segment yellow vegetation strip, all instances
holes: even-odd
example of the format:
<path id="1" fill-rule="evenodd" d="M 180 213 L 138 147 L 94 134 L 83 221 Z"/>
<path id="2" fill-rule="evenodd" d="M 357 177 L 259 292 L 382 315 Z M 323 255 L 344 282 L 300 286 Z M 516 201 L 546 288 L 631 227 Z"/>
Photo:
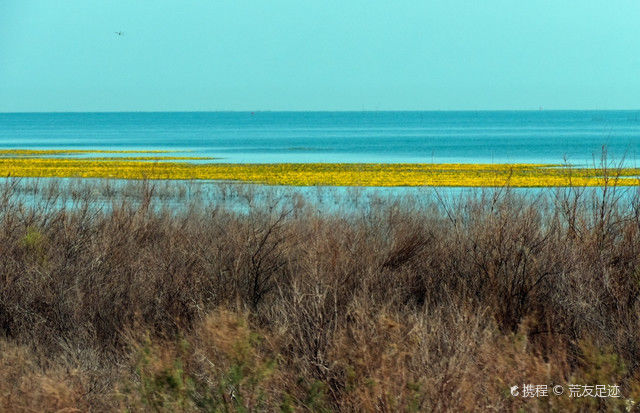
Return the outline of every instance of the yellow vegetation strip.
<path id="1" fill-rule="evenodd" d="M 320 163 L 250 164 L 196 163 L 180 162 L 109 158 L 95 159 L 87 158 L 5 157 L 0 154 L 0 176 L 31 177 L 64 177 L 142 179 L 218 180 L 281 185 L 309 186 L 314 185 L 345 186 L 450 186 L 483 187 L 510 185 L 516 187 L 585 186 L 599 186 L 604 184 L 603 171 L 596 169 L 562 167 L 558 165 L 538 164 L 348 164 Z M 639 185 L 640 168 L 630 168 L 617 171 L 620 176 L 615 182 L 619 185 Z"/>
<path id="2" fill-rule="evenodd" d="M 133 157 L 129 156 L 113 157 L 98 157 L 91 156 L 83 159 L 94 161 L 182 161 L 205 160 L 213 160 L 217 158 L 211 157 L 200 157 L 178 156 L 137 156 Z"/>

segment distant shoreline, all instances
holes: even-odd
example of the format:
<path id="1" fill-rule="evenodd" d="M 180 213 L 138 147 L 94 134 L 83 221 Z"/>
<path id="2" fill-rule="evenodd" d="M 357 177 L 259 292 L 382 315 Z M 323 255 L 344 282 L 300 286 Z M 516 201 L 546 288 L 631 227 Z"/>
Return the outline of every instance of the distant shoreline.
<path id="1" fill-rule="evenodd" d="M 28 115 L 39 114 L 122 114 L 126 113 L 139 114 L 185 114 L 192 113 L 196 114 L 200 113 L 204 114 L 209 113 L 253 114 L 268 113 L 318 113 L 322 114 L 331 113 L 497 113 L 501 112 L 514 113 L 561 112 L 581 112 L 585 113 L 594 112 L 640 112 L 640 109 L 542 109 L 451 109 L 438 110 L 436 109 L 424 110 L 249 110 L 251 109 L 243 110 L 100 110 L 78 111 L 10 111 L 0 112 L 0 115 L 15 115 L 24 114 Z"/>

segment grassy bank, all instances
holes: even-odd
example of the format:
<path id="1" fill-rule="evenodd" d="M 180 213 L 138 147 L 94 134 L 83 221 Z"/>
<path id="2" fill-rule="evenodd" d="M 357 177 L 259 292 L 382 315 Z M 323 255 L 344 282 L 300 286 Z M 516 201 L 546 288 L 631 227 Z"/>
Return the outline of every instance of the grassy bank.
<path id="1" fill-rule="evenodd" d="M 417 208 L 411 199 L 387 199 L 350 214 L 323 212 L 295 197 L 264 197 L 248 206 L 242 213 L 215 204 L 185 200 L 180 209 L 157 194 L 153 183 L 144 182 L 128 187 L 126 197 L 116 191 L 90 190 L 75 195 L 73 207 L 53 206 L 62 195 L 60 186 L 46 185 L 29 189 L 39 193 L 39 202 L 21 202 L 19 182 L 7 180 L 0 191 L 0 411 L 244 411 L 248 410 L 319 411 L 495 411 L 540 410 L 573 411 L 626 409 L 640 398 L 640 196 L 621 196 L 616 186 L 593 192 L 580 188 L 549 190 L 537 197 L 521 197 L 504 188 L 446 201 L 437 195 Z M 567 394 L 529 399 L 510 396 L 510 386 L 526 384 L 563 384 Z M 569 398 L 568 385 L 620 385 L 622 398 Z"/>
<path id="2" fill-rule="evenodd" d="M 196 163 L 184 161 L 205 161 L 213 158 L 159 155 L 153 156 L 121 156 L 132 151 L 120 151 L 120 157 L 94 156 L 100 153 L 118 153 L 118 151 L 50 151 L 6 150 L 0 152 L 0 176 L 29 177 L 146 179 L 159 180 L 214 180 L 279 185 L 312 186 L 316 185 L 335 186 L 364 186 L 381 187 L 385 186 L 486 187 L 498 187 L 503 186 L 522 187 L 602 186 L 608 184 L 606 175 L 611 175 L 605 167 L 590 168 L 551 164 L 392 164 L 356 163 L 352 164 L 322 163 L 240 164 L 218 163 Z M 639 186 L 640 169 L 618 167 L 616 171 L 615 185 Z M 73 157 L 78 155 L 86 156 L 82 158 Z"/>

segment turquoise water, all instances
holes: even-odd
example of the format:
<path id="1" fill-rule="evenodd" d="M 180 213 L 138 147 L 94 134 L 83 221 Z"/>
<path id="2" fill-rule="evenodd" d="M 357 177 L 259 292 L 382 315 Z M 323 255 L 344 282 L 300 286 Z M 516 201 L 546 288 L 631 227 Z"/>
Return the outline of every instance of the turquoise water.
<path id="1" fill-rule="evenodd" d="M 278 162 L 476 162 L 480 163 L 525 162 L 558 163 L 565 159 L 574 164 L 590 164 L 600 156 L 602 145 L 607 146 L 610 157 L 619 160 L 625 157 L 628 164 L 635 165 L 640 151 L 640 111 L 552 111 L 506 112 L 254 112 L 168 113 L 62 113 L 0 114 L 0 148 L 20 148 L 144 150 L 173 150 L 196 156 L 211 156 L 217 158 L 216 162 L 253 163 Z"/>

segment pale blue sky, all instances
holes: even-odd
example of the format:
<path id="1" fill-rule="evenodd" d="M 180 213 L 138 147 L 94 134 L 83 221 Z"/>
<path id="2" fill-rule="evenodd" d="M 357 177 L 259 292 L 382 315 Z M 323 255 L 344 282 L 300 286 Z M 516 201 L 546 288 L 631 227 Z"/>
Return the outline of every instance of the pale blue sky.
<path id="1" fill-rule="evenodd" d="M 414 110 L 545 109 L 640 109 L 640 1 L 540 0 L 405 0 L 385 1 L 363 0 L 170 0 L 0 0 L 0 112 L 15 111 L 333 110 Z M 121 38 L 113 32 L 125 31 Z"/>

